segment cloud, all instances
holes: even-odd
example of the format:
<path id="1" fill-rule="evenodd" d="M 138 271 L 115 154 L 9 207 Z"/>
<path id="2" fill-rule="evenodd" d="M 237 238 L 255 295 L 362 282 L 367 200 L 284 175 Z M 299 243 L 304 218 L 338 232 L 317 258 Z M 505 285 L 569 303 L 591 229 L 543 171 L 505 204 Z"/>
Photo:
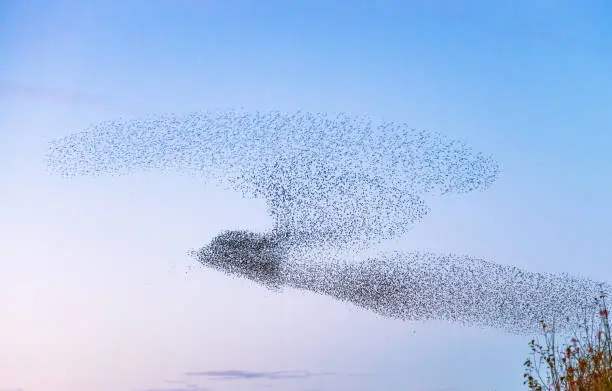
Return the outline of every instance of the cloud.
<path id="1" fill-rule="evenodd" d="M 142 391 L 210 391 L 210 388 L 206 388 L 197 386 L 190 387 L 186 386 L 188 387 L 182 387 L 162 388 L 152 388 L 141 390 Z"/>
<path id="2" fill-rule="evenodd" d="M 294 371 L 258 371 L 236 370 L 219 370 L 217 371 L 211 371 L 189 372 L 186 373 L 187 376 L 198 376 L 216 380 L 249 380 L 258 379 L 273 380 L 296 379 L 301 379 L 325 376 L 334 376 L 339 374 L 331 372 L 314 372 L 298 370 Z"/>
<path id="3" fill-rule="evenodd" d="M 147 388 L 138 391 L 210 391 L 210 388 L 202 387 L 196 384 L 180 380 L 167 380 L 166 383 L 172 385 L 171 387 L 151 388 Z"/>
<path id="4" fill-rule="evenodd" d="M 429 388 L 420 388 L 413 390 L 416 391 L 457 391 L 457 388 L 451 387 L 431 387 Z"/>
<path id="5" fill-rule="evenodd" d="M 84 93 L 70 90 L 52 87 L 46 87 L 25 83 L 0 81 L 0 95 L 5 95 L 20 96 L 32 98 L 59 101 L 64 101 L 86 103 L 102 103 L 101 99 Z"/>
<path id="6" fill-rule="evenodd" d="M 112 108 L 125 107 L 126 105 L 108 98 L 82 91 L 78 91 L 59 87 L 51 87 L 19 82 L 3 81 L 0 80 L 0 97 L 7 96 L 10 98 L 23 98 L 61 104 L 74 104 L 96 106 L 104 108 Z"/>
<path id="7" fill-rule="evenodd" d="M 210 391 L 210 388 L 202 387 L 194 383 L 187 382 L 183 381 L 169 380 L 165 382 L 172 385 L 171 387 L 151 388 L 139 390 L 140 391 Z"/>

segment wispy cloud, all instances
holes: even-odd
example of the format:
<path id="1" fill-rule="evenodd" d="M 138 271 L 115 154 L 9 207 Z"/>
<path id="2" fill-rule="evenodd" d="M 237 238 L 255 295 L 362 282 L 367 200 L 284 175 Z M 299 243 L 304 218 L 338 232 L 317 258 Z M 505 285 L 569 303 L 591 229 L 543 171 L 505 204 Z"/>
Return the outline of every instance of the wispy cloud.
<path id="1" fill-rule="evenodd" d="M 5 96 L 12 98 L 23 98 L 51 103 L 64 104 L 74 104 L 96 106 L 104 108 L 118 108 L 131 107 L 138 108 L 134 105 L 116 101 L 110 98 L 82 91 L 71 90 L 67 88 L 59 87 L 44 86 L 35 84 L 0 80 L 0 97 Z"/>
<path id="2" fill-rule="evenodd" d="M 210 388 L 202 387 L 196 384 L 179 381 L 168 381 L 165 383 L 174 384 L 174 386 L 169 387 L 151 388 L 147 388 L 138 391 L 211 391 Z"/>
<path id="3" fill-rule="evenodd" d="M 211 389 L 209 388 L 202 387 L 197 384 L 183 381 L 169 380 L 165 383 L 173 385 L 170 387 L 151 388 L 138 390 L 139 391 L 211 391 Z"/>
<path id="4" fill-rule="evenodd" d="M 330 372 L 314 372 L 298 370 L 294 371 L 258 371 L 236 370 L 219 370 L 215 371 L 188 372 L 185 374 L 188 376 L 198 376 L 205 377 L 216 380 L 251 380 L 258 379 L 273 380 L 296 379 L 301 379 L 325 376 L 336 376 L 341 374 Z"/>
<path id="5" fill-rule="evenodd" d="M 81 92 L 65 89 L 53 87 L 47 87 L 31 84 L 16 82 L 0 81 L 0 95 L 19 96 L 39 99 L 77 103 L 93 103 L 100 104 L 105 102 L 102 98 Z"/>
<path id="6" fill-rule="evenodd" d="M 161 388 L 152 388 L 140 390 L 141 391 L 210 391 L 210 388 L 206 388 L 198 386 L 190 387 L 184 386 L 186 387 L 181 387 Z"/>

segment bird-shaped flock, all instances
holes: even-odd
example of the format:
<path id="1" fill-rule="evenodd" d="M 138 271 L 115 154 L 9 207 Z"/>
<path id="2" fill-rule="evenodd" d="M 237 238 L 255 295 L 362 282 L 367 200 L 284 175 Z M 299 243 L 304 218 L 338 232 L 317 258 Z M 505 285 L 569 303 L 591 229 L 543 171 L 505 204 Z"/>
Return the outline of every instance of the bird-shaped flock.
<path id="1" fill-rule="evenodd" d="M 408 320 L 446 320 L 472 326 L 491 327 L 514 333 L 529 333 L 538 329 L 540 320 L 556 319 L 557 329 L 572 325 L 577 309 L 595 309 L 594 299 L 607 285 L 584 278 L 534 273 L 467 256 L 418 253 L 390 252 L 352 262 L 338 256 L 338 251 L 369 249 L 384 240 L 400 237 L 427 214 L 428 208 L 423 197 L 428 194 L 465 193 L 488 188 L 498 176 L 499 168 L 494 160 L 440 134 L 411 129 L 407 125 L 342 114 L 308 113 L 250 112 L 229 110 L 224 112 L 200 112 L 183 116 L 167 115 L 138 120 L 105 122 L 52 142 L 46 161 L 54 171 L 65 176 L 113 174 L 125 174 L 138 170 L 186 170 L 199 173 L 208 181 L 240 193 L 244 196 L 265 199 L 274 224 L 269 232 L 224 231 L 192 255 L 203 265 L 231 275 L 247 278 L 276 290 L 287 287 L 315 292 L 360 306 L 386 316 Z"/>

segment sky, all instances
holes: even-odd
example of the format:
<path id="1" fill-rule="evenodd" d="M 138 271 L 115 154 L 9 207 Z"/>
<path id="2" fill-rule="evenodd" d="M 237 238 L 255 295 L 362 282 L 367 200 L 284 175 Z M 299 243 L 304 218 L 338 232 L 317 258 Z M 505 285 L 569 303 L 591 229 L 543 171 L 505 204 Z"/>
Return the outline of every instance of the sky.
<path id="1" fill-rule="evenodd" d="M 413 231 L 393 243 L 396 249 L 465 254 L 538 272 L 552 272 L 612 281 L 610 208 L 612 125 L 612 3 L 605 1 L 333 1 L 35 1 L 0 1 L 0 391 L 157 391 L 317 390 L 500 391 L 520 389 L 529 338 L 440 322 L 414 323 L 391 320 L 321 296 L 294 291 L 276 294 L 248 281 L 230 279 L 216 272 L 196 267 L 186 254 L 224 229 L 264 230 L 272 224 L 262 200 L 244 200 L 237 194 L 207 186 L 194 177 L 169 173 L 134 174 L 129 176 L 67 179 L 51 175 L 43 163 L 49 140 L 73 133 L 104 120 L 222 108 L 256 110 L 299 110 L 367 114 L 462 139 L 475 149 L 493 155 L 503 171 L 488 191 L 427 199 L 432 211 Z"/>

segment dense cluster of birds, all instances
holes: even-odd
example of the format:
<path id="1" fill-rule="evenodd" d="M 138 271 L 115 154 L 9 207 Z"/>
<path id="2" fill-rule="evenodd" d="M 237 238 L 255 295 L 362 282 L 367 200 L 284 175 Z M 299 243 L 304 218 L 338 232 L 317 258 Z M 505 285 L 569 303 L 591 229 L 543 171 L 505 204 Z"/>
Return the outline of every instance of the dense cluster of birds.
<path id="1" fill-rule="evenodd" d="M 464 144 L 435 133 L 416 130 L 402 124 L 340 114 L 225 111 L 161 116 L 141 120 L 105 122 L 53 142 L 46 159 L 53 170 L 65 176 L 123 174 L 138 170 L 185 170 L 198 173 L 205 179 L 249 197 L 265 199 L 274 227 L 268 232 L 226 231 L 192 254 L 201 264 L 232 275 L 250 279 L 276 290 L 287 287 L 311 291 L 352 303 L 385 316 L 413 320 L 447 320 L 470 325 L 499 328 L 511 332 L 530 332 L 539 327 L 538 320 L 555 317 L 561 327 L 580 309 L 591 309 L 603 285 L 591 280 L 559 275 L 538 274 L 465 256 L 406 253 L 385 253 L 356 262 L 338 258 L 336 250 L 364 250 L 385 240 L 402 236 L 429 211 L 423 197 L 428 194 L 465 193 L 488 188 L 498 176 L 499 167 L 492 158 L 473 151 Z"/>
<path id="2" fill-rule="evenodd" d="M 557 331 L 568 331 L 591 314 L 597 306 L 596 298 L 604 291 L 608 291 L 608 286 L 583 277 L 574 277 L 562 274 L 529 272 L 513 266 L 503 265 L 472 257 L 450 254 L 387 252 L 355 262 L 341 258 L 314 256 L 291 257 L 283 237 L 268 233 L 258 233 L 242 230 L 231 230 L 220 233 L 206 246 L 191 253 L 200 263 L 232 276 L 247 278 L 277 292 L 285 287 L 308 291 L 329 296 L 341 301 L 350 303 L 384 316 L 410 321 L 444 320 L 468 326 L 492 328 L 515 334 L 530 334 L 541 331 L 541 320 L 554 324 Z"/>

